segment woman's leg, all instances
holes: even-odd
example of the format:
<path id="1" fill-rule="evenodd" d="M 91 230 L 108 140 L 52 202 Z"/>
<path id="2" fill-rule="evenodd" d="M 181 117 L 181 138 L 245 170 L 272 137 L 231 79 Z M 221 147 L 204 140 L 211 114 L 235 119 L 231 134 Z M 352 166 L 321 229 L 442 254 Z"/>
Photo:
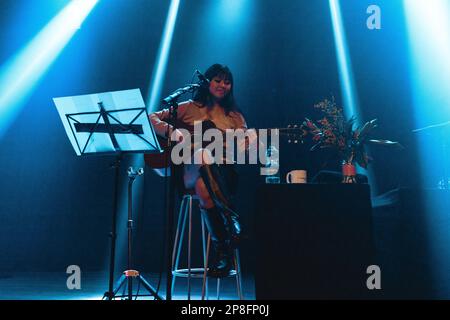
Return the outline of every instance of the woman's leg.
<path id="1" fill-rule="evenodd" d="M 227 277 L 232 266 L 231 259 L 231 255 L 230 244 L 226 221 L 223 215 L 215 205 L 204 183 L 203 179 L 199 177 L 196 182 L 195 186 L 195 190 L 200 200 L 201 213 L 205 222 L 206 226 L 211 237 L 211 241 L 213 249 L 208 270 L 208 275 L 212 277 Z"/>
<path id="2" fill-rule="evenodd" d="M 231 243 L 233 247 L 237 247 L 239 245 L 241 238 L 241 227 L 239 221 L 239 216 L 236 212 L 233 203 L 231 189 L 235 188 L 235 180 L 233 177 L 234 170 L 230 170 L 230 167 L 211 164 L 213 165 L 205 165 L 200 168 L 200 173 L 204 187 L 206 188 L 213 203 L 221 212 L 226 222 L 229 232 Z"/>
<path id="3" fill-rule="evenodd" d="M 185 165 L 184 179 L 185 187 L 189 189 L 194 189 L 200 201 L 201 212 L 210 235 L 213 249 L 208 271 L 208 275 L 214 277 L 223 277 L 228 276 L 231 265 L 231 255 L 229 235 L 227 228 L 227 221 L 220 209 L 218 209 L 203 179 L 200 174 L 201 166 L 208 166 L 211 161 L 211 155 L 209 151 L 201 149 L 194 156 L 203 159 L 200 164 L 195 164 Z"/>
<path id="4" fill-rule="evenodd" d="M 200 200 L 200 204 L 202 208 L 207 209 L 214 207 L 214 203 L 203 180 L 200 176 L 196 181 L 195 186 L 195 191 Z"/>

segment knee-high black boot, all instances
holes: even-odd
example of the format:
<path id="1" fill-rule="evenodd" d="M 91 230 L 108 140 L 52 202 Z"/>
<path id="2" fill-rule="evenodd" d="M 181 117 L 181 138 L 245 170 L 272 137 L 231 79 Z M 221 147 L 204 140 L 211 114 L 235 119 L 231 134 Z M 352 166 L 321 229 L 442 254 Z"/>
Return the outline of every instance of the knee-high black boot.
<path id="1" fill-rule="evenodd" d="M 200 174 L 215 205 L 219 208 L 224 217 L 230 233 L 231 244 L 233 247 L 237 247 L 241 238 L 241 227 L 239 221 L 239 215 L 237 214 L 231 201 L 231 197 L 228 192 L 226 184 L 221 174 L 218 165 L 215 164 L 211 165 L 205 165 L 200 168 Z"/>
<path id="2" fill-rule="evenodd" d="M 213 248 L 212 260 L 207 274 L 212 277 L 227 277 L 231 268 L 231 250 L 225 223 L 222 215 L 216 207 L 208 209 L 200 209 L 204 219 L 208 230 L 210 234 Z"/>

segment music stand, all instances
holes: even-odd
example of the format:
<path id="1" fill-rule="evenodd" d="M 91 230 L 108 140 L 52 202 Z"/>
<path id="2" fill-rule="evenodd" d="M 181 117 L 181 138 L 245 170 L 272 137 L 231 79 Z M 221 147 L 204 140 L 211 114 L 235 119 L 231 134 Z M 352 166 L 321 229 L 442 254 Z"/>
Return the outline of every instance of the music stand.
<path id="1" fill-rule="evenodd" d="M 128 222 L 128 268 L 119 280 L 117 290 L 113 289 L 114 273 L 115 251 L 117 206 L 120 164 L 123 154 L 128 153 L 162 153 L 153 128 L 150 124 L 142 97 L 139 89 L 132 89 L 113 92 L 108 92 L 67 97 L 61 97 L 53 99 L 65 129 L 67 135 L 75 151 L 78 156 L 95 155 L 115 155 L 116 159 L 113 166 L 115 170 L 115 180 L 112 221 L 110 266 L 109 287 L 103 298 L 110 300 L 116 297 L 116 293 L 126 281 L 128 285 L 128 298 L 132 299 L 132 278 L 136 278 L 156 299 L 162 299 L 152 287 L 136 270 L 132 270 L 131 261 L 131 238 L 132 220 Z M 131 213 L 131 194 L 130 189 L 136 175 L 130 176 L 130 171 L 128 173 L 130 179 L 129 186 L 129 218 Z"/>

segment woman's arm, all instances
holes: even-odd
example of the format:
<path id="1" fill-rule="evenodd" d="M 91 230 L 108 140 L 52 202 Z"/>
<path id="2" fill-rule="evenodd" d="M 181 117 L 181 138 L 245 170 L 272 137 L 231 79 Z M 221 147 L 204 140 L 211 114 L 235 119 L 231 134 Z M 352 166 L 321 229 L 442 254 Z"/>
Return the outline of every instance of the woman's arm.
<path id="1" fill-rule="evenodd" d="M 149 119 L 154 128 L 156 133 L 160 136 L 165 137 L 167 136 L 167 130 L 169 126 L 169 135 L 172 131 L 172 126 L 168 124 L 167 119 L 168 121 L 170 113 L 169 109 L 163 109 L 163 110 L 152 113 L 149 115 Z"/>
<path id="2" fill-rule="evenodd" d="M 245 140 L 238 143 L 238 149 L 240 152 L 244 151 L 248 151 L 250 146 L 251 145 L 258 142 L 258 140 L 257 133 L 255 129 L 248 129 L 248 127 L 245 119 L 243 115 L 239 112 L 233 112 L 232 116 L 234 119 L 235 125 L 235 129 L 241 129 L 245 131 L 246 133 L 246 138 Z M 260 147 L 262 146 L 260 143 Z"/>
<path id="3" fill-rule="evenodd" d="M 152 113 L 149 115 L 149 119 L 154 128 L 157 135 L 164 137 L 171 136 L 173 130 L 173 126 L 167 122 L 170 117 L 170 113 L 169 109 L 165 109 Z M 184 102 L 179 105 L 177 112 L 177 116 L 178 120 L 182 120 L 186 112 L 187 107 L 189 104 L 189 102 Z M 176 130 L 176 137 L 177 137 L 176 141 L 179 141 L 182 136 L 181 132 L 178 130 Z M 167 130 L 169 130 L 169 134 L 167 136 Z"/>

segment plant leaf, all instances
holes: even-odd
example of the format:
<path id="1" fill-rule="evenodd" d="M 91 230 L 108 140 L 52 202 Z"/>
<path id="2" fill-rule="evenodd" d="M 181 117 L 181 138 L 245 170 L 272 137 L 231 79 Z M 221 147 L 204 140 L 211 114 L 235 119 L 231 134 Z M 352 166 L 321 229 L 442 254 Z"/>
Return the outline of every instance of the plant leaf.
<path id="1" fill-rule="evenodd" d="M 367 141 L 373 144 L 376 144 L 381 145 L 393 147 L 401 149 L 405 149 L 404 148 L 399 142 L 392 141 L 390 140 L 376 139 L 372 139 Z"/>
<path id="2" fill-rule="evenodd" d="M 359 139 L 362 141 L 364 141 L 372 130 L 378 126 L 377 121 L 377 119 L 373 119 L 373 120 L 366 122 L 360 130 Z"/>

